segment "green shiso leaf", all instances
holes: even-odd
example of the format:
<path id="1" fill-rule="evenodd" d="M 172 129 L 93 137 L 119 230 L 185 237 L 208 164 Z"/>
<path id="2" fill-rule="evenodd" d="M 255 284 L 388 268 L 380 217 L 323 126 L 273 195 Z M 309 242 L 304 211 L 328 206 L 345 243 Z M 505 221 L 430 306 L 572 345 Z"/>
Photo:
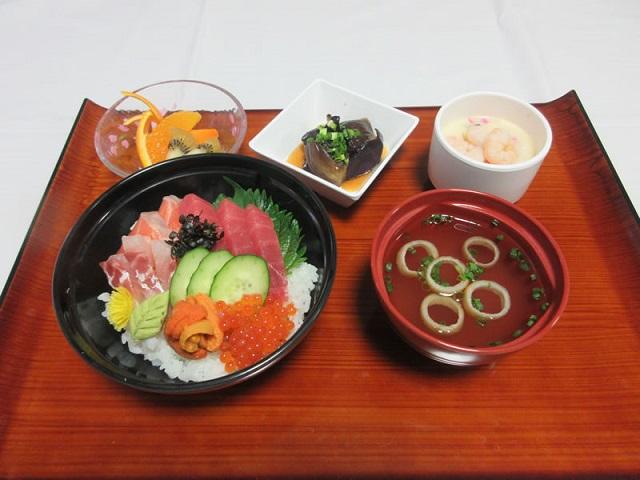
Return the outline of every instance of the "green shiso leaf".
<path id="1" fill-rule="evenodd" d="M 230 178 L 224 177 L 225 181 L 233 187 L 234 192 L 230 199 L 239 206 L 243 208 L 252 203 L 269 215 L 273 222 L 275 230 L 277 234 L 284 262 L 286 272 L 289 273 L 297 266 L 306 261 L 306 246 L 302 242 L 303 237 L 302 230 L 298 222 L 294 217 L 292 213 L 282 208 L 277 204 L 273 200 L 264 190 L 256 189 L 246 189 Z M 224 198 L 228 198 L 224 194 L 220 194 L 213 203 L 216 208 Z"/>
<path id="2" fill-rule="evenodd" d="M 161 330 L 163 322 L 167 314 L 169 302 L 169 291 L 148 298 L 134 308 L 129 321 L 129 328 L 134 338 L 138 340 L 142 340 L 154 336 Z"/>

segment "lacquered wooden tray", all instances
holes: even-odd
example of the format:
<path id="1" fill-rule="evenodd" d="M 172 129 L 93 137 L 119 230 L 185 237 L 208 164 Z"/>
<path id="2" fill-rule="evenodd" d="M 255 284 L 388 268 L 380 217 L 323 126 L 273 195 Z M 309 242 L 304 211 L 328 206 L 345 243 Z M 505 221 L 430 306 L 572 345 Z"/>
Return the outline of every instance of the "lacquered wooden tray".
<path id="1" fill-rule="evenodd" d="M 339 253 L 337 275 L 329 301 L 307 339 L 281 363 L 253 380 L 225 391 L 191 397 L 164 397 L 128 389 L 99 375 L 69 347 L 55 320 L 50 294 L 53 264 L 64 237 L 82 211 L 118 179 L 99 163 L 93 148 L 93 130 L 104 109 L 85 100 L 3 295 L 0 311 L 0 477 L 22 478 L 122 477 L 126 478 L 269 477 L 416 477 L 443 476 L 459 478 L 565 477 L 636 477 L 640 475 L 640 302 L 636 283 L 640 269 L 640 226 L 574 91 L 557 100 L 539 106 L 552 125 L 555 144 L 533 184 L 519 205 L 545 224 L 564 251 L 571 274 L 570 304 L 555 328 L 540 342 L 489 367 L 463 369 L 444 366 L 418 355 L 397 337 L 376 300 L 368 268 L 371 240 L 376 227 L 391 206 L 428 187 L 425 164 L 436 108 L 406 109 L 421 118 L 420 124 L 362 200 L 348 209 L 327 203 L 337 236 Z M 251 111 L 247 139 L 251 138 L 278 112 Z M 253 155 L 246 143 L 240 153 Z"/>

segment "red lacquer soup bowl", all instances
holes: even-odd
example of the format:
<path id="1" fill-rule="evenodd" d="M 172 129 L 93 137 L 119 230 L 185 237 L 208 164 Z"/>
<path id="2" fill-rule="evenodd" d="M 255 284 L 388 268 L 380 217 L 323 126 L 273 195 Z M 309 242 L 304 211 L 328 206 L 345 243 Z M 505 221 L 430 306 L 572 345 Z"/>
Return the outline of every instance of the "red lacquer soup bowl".
<path id="1" fill-rule="evenodd" d="M 420 353 L 443 363 L 465 366 L 491 363 L 505 355 L 522 349 L 538 340 L 548 332 L 558 320 L 568 302 L 569 280 L 566 262 L 557 244 L 544 226 L 520 208 L 493 195 L 467 190 L 441 189 L 421 193 L 410 198 L 392 210 L 379 226 L 372 245 L 371 269 L 377 295 L 393 326 L 402 338 Z"/>

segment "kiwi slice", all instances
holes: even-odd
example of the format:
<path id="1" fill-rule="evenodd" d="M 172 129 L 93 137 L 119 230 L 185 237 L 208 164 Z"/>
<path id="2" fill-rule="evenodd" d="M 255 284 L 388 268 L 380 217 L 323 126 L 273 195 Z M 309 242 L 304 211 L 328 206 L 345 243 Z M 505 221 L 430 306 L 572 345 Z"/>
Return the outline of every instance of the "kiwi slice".
<path id="1" fill-rule="evenodd" d="M 203 143 L 198 144 L 197 146 L 188 152 L 188 154 L 209 153 L 219 153 L 223 151 L 219 139 L 215 138 L 216 139 L 210 139 Z"/>
<path id="2" fill-rule="evenodd" d="M 166 159 L 168 160 L 186 155 L 193 151 L 197 146 L 193 137 L 188 131 L 175 127 L 171 128 L 171 139 L 168 146 L 168 150 Z"/>

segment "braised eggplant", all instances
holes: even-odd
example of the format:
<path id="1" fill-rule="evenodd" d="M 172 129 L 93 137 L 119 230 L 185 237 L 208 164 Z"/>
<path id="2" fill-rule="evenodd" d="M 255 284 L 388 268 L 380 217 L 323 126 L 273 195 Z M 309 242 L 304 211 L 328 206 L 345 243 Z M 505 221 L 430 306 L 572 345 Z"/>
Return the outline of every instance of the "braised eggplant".
<path id="1" fill-rule="evenodd" d="M 327 122 L 304 134 L 302 138 L 305 156 L 304 168 L 316 175 L 336 185 L 340 185 L 345 181 L 363 174 L 371 170 L 380 162 L 383 148 L 382 134 L 373 127 L 367 118 L 341 122 L 339 116 L 327 115 Z"/>

